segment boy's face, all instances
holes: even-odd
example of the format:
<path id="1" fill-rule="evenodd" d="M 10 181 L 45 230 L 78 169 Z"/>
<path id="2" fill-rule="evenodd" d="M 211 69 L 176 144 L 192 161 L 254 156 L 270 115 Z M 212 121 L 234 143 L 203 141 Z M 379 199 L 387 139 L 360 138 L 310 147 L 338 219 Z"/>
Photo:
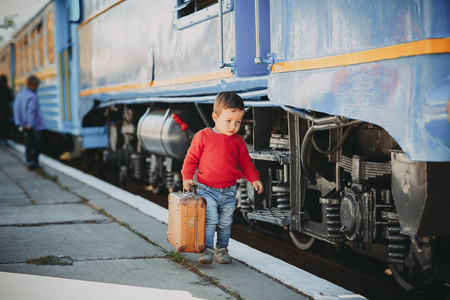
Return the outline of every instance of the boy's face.
<path id="1" fill-rule="evenodd" d="M 236 134 L 240 127 L 244 115 L 244 111 L 236 109 L 234 111 L 230 109 L 222 109 L 218 116 L 214 111 L 212 115 L 215 125 L 215 129 L 222 134 L 230 136 Z"/>

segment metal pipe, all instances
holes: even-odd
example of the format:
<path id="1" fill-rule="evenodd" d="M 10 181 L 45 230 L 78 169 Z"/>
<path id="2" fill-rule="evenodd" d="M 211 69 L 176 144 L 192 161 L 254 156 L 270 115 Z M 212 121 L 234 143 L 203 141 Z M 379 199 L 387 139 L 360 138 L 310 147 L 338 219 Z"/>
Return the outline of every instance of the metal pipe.
<path id="1" fill-rule="evenodd" d="M 311 146 L 311 140 L 313 131 L 325 130 L 329 130 L 334 129 L 339 127 L 348 126 L 364 123 L 363 121 L 355 120 L 340 123 L 336 121 L 332 123 L 320 124 L 314 124 L 309 128 L 304 137 L 301 148 L 301 152 L 300 157 L 302 166 L 306 176 L 313 185 L 317 184 L 316 178 L 315 171 L 310 168 L 307 159 L 307 155 L 309 150 Z M 336 118 L 341 118 L 340 116 Z M 328 118 L 330 117 L 325 117 Z"/>
<path id="2" fill-rule="evenodd" d="M 312 114 L 304 110 L 298 109 L 293 107 L 282 105 L 280 106 L 286 111 L 302 118 L 312 122 L 316 125 L 317 124 L 329 124 L 334 123 L 339 125 L 344 124 L 345 124 L 349 121 L 345 117 L 335 116 L 331 116 L 319 118 L 317 118 Z"/>
<path id="3" fill-rule="evenodd" d="M 309 121 L 313 124 L 308 130 L 305 135 L 302 142 L 300 158 L 301 158 L 301 164 L 306 176 L 313 185 L 317 184 L 315 173 L 309 166 L 307 160 L 308 152 L 311 146 L 312 134 L 314 131 L 325 130 L 329 130 L 341 127 L 354 125 L 364 123 L 363 121 L 351 120 L 351 121 L 344 117 L 336 116 L 332 116 L 317 118 L 312 114 L 302 110 L 287 106 L 281 105 L 282 108 L 286 111 Z"/>
<path id="4" fill-rule="evenodd" d="M 254 60 L 255 64 L 262 64 L 260 63 L 270 64 L 273 62 L 272 61 L 268 59 L 263 59 L 261 58 L 260 47 L 260 26 L 259 7 L 259 0 L 255 0 L 255 36 L 256 52 L 256 56 Z"/>
<path id="5" fill-rule="evenodd" d="M 255 64 L 260 64 L 262 61 L 260 51 L 260 32 L 259 13 L 259 1 L 257 0 L 255 0 L 255 35 L 256 51 Z"/>
<path id="6" fill-rule="evenodd" d="M 314 119 L 314 115 L 303 110 L 297 109 L 289 106 L 281 105 L 282 108 L 286 111 L 300 117 L 305 119 L 309 121 L 313 121 Z"/>
<path id="7" fill-rule="evenodd" d="M 219 24 L 219 60 L 220 58 L 219 64 L 219 68 L 229 67 L 233 67 L 231 63 L 224 63 L 223 44 L 223 15 L 222 0 L 218 0 L 219 14 L 218 12 Z"/>

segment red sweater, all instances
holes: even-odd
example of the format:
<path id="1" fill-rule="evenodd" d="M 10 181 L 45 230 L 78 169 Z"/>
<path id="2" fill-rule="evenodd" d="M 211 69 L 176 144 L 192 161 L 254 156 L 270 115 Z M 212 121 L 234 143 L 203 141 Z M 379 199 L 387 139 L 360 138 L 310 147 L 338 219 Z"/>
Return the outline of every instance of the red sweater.
<path id="1" fill-rule="evenodd" d="M 259 180 L 259 173 L 253 165 L 244 141 L 242 137 L 238 134 L 230 136 L 214 132 L 211 128 L 205 128 L 197 133 L 193 139 L 191 145 L 185 158 L 182 171 L 183 181 L 192 179 L 198 166 L 197 179 L 198 182 L 214 188 L 226 188 L 236 184 L 236 181 L 244 176 L 248 181 L 252 183 Z"/>

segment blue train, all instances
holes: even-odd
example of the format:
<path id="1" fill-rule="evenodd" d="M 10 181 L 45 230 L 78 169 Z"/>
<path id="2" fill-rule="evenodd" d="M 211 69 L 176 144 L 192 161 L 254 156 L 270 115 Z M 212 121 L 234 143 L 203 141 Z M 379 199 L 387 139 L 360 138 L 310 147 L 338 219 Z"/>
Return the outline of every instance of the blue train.
<path id="1" fill-rule="evenodd" d="M 267 222 L 283 227 L 300 249 L 307 249 L 318 239 L 386 262 L 400 285 L 406 289 L 429 286 L 433 281 L 450 284 L 450 192 L 446 185 L 450 183 L 450 2 L 443 0 L 394 1 L 390 0 L 333 1 L 329 0 L 280 1 L 272 0 L 174 0 L 170 1 L 128 0 L 55 0 L 50 2 L 16 33 L 11 41 L 0 50 L 0 72 L 8 74 L 17 91 L 31 72 L 43 80 L 37 94 L 50 131 L 72 135 L 78 149 L 101 149 L 104 162 L 112 166 L 122 179 L 133 178 L 146 183 L 156 192 L 161 188 L 179 189 L 181 164 L 194 133 L 211 124 L 212 101 L 219 91 L 233 90 L 243 97 L 247 108 L 241 131 L 265 186 L 265 194 L 254 194 L 243 179 L 239 183 L 238 208 L 250 222 Z"/>

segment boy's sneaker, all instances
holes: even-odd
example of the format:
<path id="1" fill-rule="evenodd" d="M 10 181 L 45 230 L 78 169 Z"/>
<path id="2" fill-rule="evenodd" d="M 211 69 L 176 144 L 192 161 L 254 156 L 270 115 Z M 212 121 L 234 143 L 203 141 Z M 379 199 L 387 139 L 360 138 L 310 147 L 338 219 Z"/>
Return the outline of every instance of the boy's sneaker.
<path id="1" fill-rule="evenodd" d="M 231 264 L 232 262 L 232 260 L 228 253 L 228 252 L 227 248 L 220 248 L 216 249 L 216 261 L 221 264 Z"/>
<path id="2" fill-rule="evenodd" d="M 210 248 L 206 248 L 204 252 L 200 255 L 199 259 L 199 263 L 204 264 L 210 264 L 213 262 L 214 250 Z"/>

